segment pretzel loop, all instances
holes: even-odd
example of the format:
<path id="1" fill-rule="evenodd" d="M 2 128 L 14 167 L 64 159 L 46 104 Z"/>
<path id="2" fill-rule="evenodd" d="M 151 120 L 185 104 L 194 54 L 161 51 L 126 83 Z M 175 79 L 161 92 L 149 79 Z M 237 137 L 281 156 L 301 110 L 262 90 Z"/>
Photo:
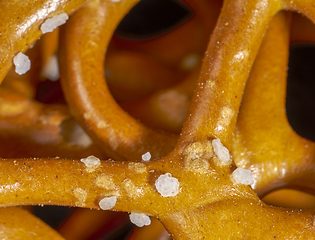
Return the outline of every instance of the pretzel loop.
<path id="1" fill-rule="evenodd" d="M 152 130 L 141 124 L 124 112 L 121 109 L 112 98 L 105 83 L 103 65 L 106 47 L 115 28 L 122 16 L 138 1 L 134 0 L 129 0 L 115 4 L 110 1 L 92 2 L 85 8 L 73 16 L 62 30 L 63 37 L 60 43 L 61 53 L 60 61 L 61 63 L 61 76 L 63 88 L 72 113 L 83 126 L 86 131 L 95 139 L 108 155 L 116 160 L 126 160 L 141 161 L 141 155 L 147 152 L 151 153 L 152 159 L 156 159 L 166 155 L 174 146 L 177 140 L 176 136 L 169 134 Z"/>

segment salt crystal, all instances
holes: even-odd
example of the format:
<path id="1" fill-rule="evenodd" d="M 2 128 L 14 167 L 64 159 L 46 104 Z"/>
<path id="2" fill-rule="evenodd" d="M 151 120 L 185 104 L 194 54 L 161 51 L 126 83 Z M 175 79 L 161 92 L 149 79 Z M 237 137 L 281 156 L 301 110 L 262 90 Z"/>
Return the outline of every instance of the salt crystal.
<path id="1" fill-rule="evenodd" d="M 151 155 L 150 152 L 148 152 L 142 155 L 142 160 L 145 161 L 149 161 L 151 159 Z"/>
<path id="2" fill-rule="evenodd" d="M 62 14 L 55 16 L 52 18 L 46 20 L 40 27 L 43 34 L 48 33 L 46 32 L 51 32 L 56 28 L 62 25 L 67 21 L 69 17 L 68 17 L 67 13 L 62 13 Z"/>
<path id="3" fill-rule="evenodd" d="M 221 139 L 214 139 L 212 142 L 213 147 L 214 151 L 217 156 L 222 162 L 227 163 L 230 161 L 230 157 L 229 150 L 225 147 L 223 145 L 220 140 Z"/>
<path id="4" fill-rule="evenodd" d="M 181 65 L 183 69 L 187 70 L 191 70 L 195 68 L 198 64 L 200 61 L 201 60 L 199 55 L 197 54 L 191 54 L 189 55 L 188 55 L 182 60 Z"/>
<path id="5" fill-rule="evenodd" d="M 233 177 L 236 182 L 239 183 L 248 185 L 252 185 L 254 182 L 252 174 L 250 170 L 243 169 L 241 168 L 237 168 L 232 174 Z"/>
<path id="6" fill-rule="evenodd" d="M 43 75 L 47 78 L 53 81 L 54 81 L 58 80 L 60 75 L 59 74 L 59 68 L 57 56 L 54 53 L 48 60 L 43 69 Z"/>
<path id="7" fill-rule="evenodd" d="M 108 210 L 113 208 L 115 205 L 117 201 L 117 197 L 115 196 L 111 196 L 113 197 L 106 197 L 102 199 L 99 203 L 100 208 L 104 210 Z"/>
<path id="8" fill-rule="evenodd" d="M 179 181 L 175 178 L 169 173 L 167 173 L 163 175 L 160 175 L 158 179 L 156 180 L 155 185 L 158 192 L 164 197 L 176 196 L 178 194 L 179 190 Z"/>
<path id="9" fill-rule="evenodd" d="M 20 75 L 21 75 L 25 73 L 29 70 L 30 70 L 31 64 L 30 59 L 26 55 L 21 52 L 20 52 L 13 58 L 13 62 L 15 66 L 15 72 Z"/>
<path id="10" fill-rule="evenodd" d="M 86 167 L 90 168 L 95 167 L 101 164 L 100 159 L 92 155 L 86 158 L 82 158 L 80 161 L 84 163 L 86 166 Z"/>
<path id="11" fill-rule="evenodd" d="M 73 128 L 73 130 L 70 134 L 69 144 L 74 144 L 81 147 L 89 147 L 93 142 L 91 138 L 89 136 L 79 124 L 75 124 Z"/>
<path id="12" fill-rule="evenodd" d="M 131 222 L 137 226 L 140 227 L 147 226 L 151 224 L 151 220 L 150 220 L 149 216 L 145 215 L 146 214 L 136 213 L 131 213 L 129 216 Z"/>

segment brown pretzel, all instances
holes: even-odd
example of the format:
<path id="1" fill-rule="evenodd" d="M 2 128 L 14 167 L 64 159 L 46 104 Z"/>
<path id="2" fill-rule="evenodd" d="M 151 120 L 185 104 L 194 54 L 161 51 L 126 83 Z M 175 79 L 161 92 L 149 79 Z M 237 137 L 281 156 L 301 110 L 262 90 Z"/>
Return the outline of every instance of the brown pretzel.
<path id="1" fill-rule="evenodd" d="M 267 39 L 263 42 L 247 83 L 240 110 L 233 145 L 233 155 L 237 165 L 246 169 L 251 169 L 255 177 L 256 181 L 253 187 L 257 193 L 261 196 L 276 188 L 283 187 L 302 189 L 314 193 L 314 180 L 311 173 L 314 165 L 314 143 L 298 135 L 290 126 L 287 119 L 285 109 L 286 87 L 286 70 L 288 62 L 289 38 L 289 21 L 284 18 L 276 17 L 268 29 Z M 268 57 L 273 54 L 272 60 Z M 280 23 L 275 24 L 276 20 Z"/>
<path id="2" fill-rule="evenodd" d="M 41 240 L 48 239 L 60 240 L 64 239 L 56 231 L 52 229 L 41 221 L 41 220 L 37 218 L 32 214 L 20 208 L 16 207 L 10 207 L 6 208 L 0 208 L 0 225 L 1 237 L 4 239 L 43 239 Z"/>
<path id="3" fill-rule="evenodd" d="M 113 3 L 109 1 L 105 1 L 98 4 L 92 3 L 86 8 L 73 16 L 62 30 L 63 37 L 60 45 L 61 51 L 61 77 L 64 91 L 72 113 L 85 129 L 100 145 L 109 156 L 117 160 L 126 160 L 141 161 L 141 155 L 149 151 L 155 160 L 166 155 L 174 146 L 177 140 L 177 136 L 165 133 L 154 131 L 139 123 L 122 111 L 112 98 L 107 88 L 103 74 L 103 68 L 104 54 L 106 50 L 106 45 L 109 41 L 113 31 L 125 12 L 126 12 L 138 1 L 126 1 L 122 3 Z"/>
<path id="4" fill-rule="evenodd" d="M 129 160 L 123 162 L 103 161 L 92 169 L 77 160 L 55 159 L 24 159 L 0 160 L 0 179 L 2 191 L 0 198 L 0 205 L 5 206 L 36 204 L 52 204 L 94 208 L 99 209 L 100 200 L 107 197 L 118 197 L 113 210 L 142 213 L 159 218 L 174 239 L 235 239 L 258 238 L 262 239 L 283 238 L 293 238 L 314 239 L 314 210 L 289 210 L 272 207 L 262 203 L 255 193 L 249 186 L 235 182 L 232 173 L 236 167 L 232 160 L 222 163 L 212 141 L 219 138 L 228 149 L 234 147 L 233 153 L 237 164 L 241 162 L 242 153 L 250 153 L 241 149 L 247 147 L 259 152 L 250 143 L 234 142 L 235 125 L 238 119 L 237 140 L 244 138 L 249 141 L 253 136 L 248 136 L 248 131 L 242 122 L 250 110 L 257 102 L 243 106 L 237 118 L 245 84 L 269 22 L 277 12 L 283 9 L 299 10 L 315 21 L 315 11 L 311 1 L 238 1 L 226 0 L 205 56 L 201 72 L 184 127 L 179 140 L 173 151 L 160 160 L 139 163 L 142 146 L 130 147 L 130 136 L 125 140 L 127 147 L 114 149 L 110 139 L 114 134 L 107 125 L 107 135 L 98 142 L 106 145 L 107 151 L 118 160 L 124 159 Z M 83 23 L 93 18 L 89 11 L 96 13 L 118 12 L 117 16 L 109 14 L 104 29 L 108 28 L 112 31 L 118 20 L 134 1 L 118 3 L 92 1 L 79 10 L 68 25 L 72 27 L 65 33 L 71 35 L 73 30 L 84 33 L 96 22 Z M 86 126 L 93 138 L 98 139 L 97 123 L 110 116 L 94 115 L 92 121 L 83 121 L 85 110 L 90 108 L 98 110 L 95 104 L 103 102 L 98 97 L 96 101 L 83 101 L 84 105 L 77 106 L 78 98 L 67 97 L 75 116 Z M 66 81 L 79 81 L 81 75 L 75 71 L 83 71 L 81 76 L 103 74 L 100 68 L 102 57 L 97 55 L 95 59 L 85 59 L 86 66 L 76 67 L 62 73 Z M 278 47 L 274 39 L 275 33 L 281 36 L 281 42 L 287 42 L 286 17 L 285 13 L 279 13 L 272 22 L 273 27 L 267 31 L 264 46 L 274 49 Z M 158 178 L 167 172 L 179 181 L 179 192 L 176 196 L 163 197 L 155 185 Z M 293 158 L 288 157 L 284 168 L 287 173 L 277 179 L 282 181 L 291 180 L 291 186 L 313 188 L 302 180 L 313 180 L 306 170 L 300 171 L 301 176 L 293 176 L 288 170 Z M 264 167 L 254 176 L 258 177 L 256 187 L 263 194 L 277 187 L 274 176 L 268 177 Z M 278 129 L 280 133 L 292 136 L 294 142 L 290 146 L 298 151 L 304 158 L 311 157 L 309 150 L 301 147 L 304 140 L 294 134 L 287 124 Z M 286 52 L 276 62 L 283 68 L 273 74 L 269 64 L 265 63 L 266 55 L 261 53 L 257 59 L 256 66 L 265 67 L 270 75 L 279 77 L 279 88 L 283 87 L 283 70 Z M 275 98 L 277 102 L 270 100 L 275 106 L 267 110 L 277 115 L 275 119 L 281 123 L 285 122 L 284 115 L 278 111 L 283 107 L 283 88 Z M 78 90 L 87 91 L 81 85 L 77 84 L 70 89 L 70 85 L 65 87 L 67 94 L 73 94 L 84 99 L 88 94 L 76 95 Z M 65 53 L 61 58 L 63 66 L 67 66 L 70 57 L 79 62 L 76 55 L 68 57 L 76 51 L 62 48 Z M 252 169 L 259 169 L 263 158 L 246 158 Z M 161 149 L 160 153 L 154 152 L 154 157 L 165 155 L 169 149 L 159 144 L 154 146 L 153 150 Z M 270 150 L 279 146 L 279 140 L 271 142 L 269 135 L 266 149 Z M 258 90 L 263 87 L 257 81 L 252 88 L 250 79 L 247 89 Z M 154 140 L 159 136 L 164 140 L 166 135 L 148 130 Z M 257 136 L 266 137 L 262 133 L 264 129 L 261 125 L 254 132 Z M 121 109 L 116 113 L 112 103 L 112 114 L 122 117 Z M 255 116 L 248 122 L 254 124 L 262 118 Z M 300 162 L 300 166 L 310 167 L 313 162 Z M 92 73 L 90 65 L 96 60 L 96 71 Z M 66 78 L 70 71 L 79 78 Z M 243 99 L 251 99 L 251 93 L 246 93 Z M 273 96 L 274 92 L 269 92 L 261 98 Z M 77 37 L 85 44 L 83 36 L 76 33 Z M 279 161 L 272 161 L 273 166 L 279 166 Z M 251 77 L 256 81 L 254 67 Z M 277 149 L 279 155 L 288 152 Z M 267 134 L 274 130 L 269 127 Z M 124 143 L 122 137 L 118 144 Z M 13 59 L 10 53 L 7 59 Z M 107 91 L 104 86 L 99 89 Z M 90 50 L 82 51 L 88 54 Z M 165 140 L 168 144 L 173 141 Z M 87 83 L 92 85 L 91 79 Z M 256 144 L 263 144 L 261 140 Z M 100 49 L 97 43 L 95 48 Z M 91 40 L 89 46 L 93 47 Z M 126 119 L 133 121 L 125 115 Z"/>

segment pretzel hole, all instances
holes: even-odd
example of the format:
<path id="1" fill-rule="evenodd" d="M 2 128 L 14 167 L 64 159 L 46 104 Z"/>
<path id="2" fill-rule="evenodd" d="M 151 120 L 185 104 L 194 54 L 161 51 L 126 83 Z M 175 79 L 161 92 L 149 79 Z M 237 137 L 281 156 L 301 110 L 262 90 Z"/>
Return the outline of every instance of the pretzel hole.
<path id="1" fill-rule="evenodd" d="M 59 79 L 58 81 L 44 80 L 46 81 L 42 81 L 39 83 L 35 98 L 38 101 L 42 103 L 49 104 L 64 104 L 65 102 L 64 96 L 61 87 Z"/>
<path id="2" fill-rule="evenodd" d="M 65 219 L 70 215 L 75 208 L 64 207 L 60 206 L 50 206 L 44 205 L 46 206 L 33 206 L 33 210 L 35 215 L 41 219 L 46 223 L 52 227 L 56 229 L 60 226 Z"/>
<path id="3" fill-rule="evenodd" d="M 315 51 L 315 44 L 307 43 L 296 43 L 291 46 L 290 51 L 289 64 L 288 68 L 287 93 L 286 103 L 287 115 L 290 124 L 295 131 L 300 135 L 310 140 L 315 141 L 315 130 L 314 126 L 315 118 L 315 97 L 314 93 L 315 89 L 314 73 Z"/>
<path id="4" fill-rule="evenodd" d="M 116 213 L 118 217 L 114 217 L 111 222 L 104 222 L 100 227 L 99 231 L 93 234 L 90 239 L 103 239 L 112 240 L 123 239 L 130 234 L 134 226 L 129 220 L 128 213 Z M 75 208 L 64 207 L 60 206 L 50 206 L 47 205 L 43 206 L 34 206 L 34 214 L 38 217 L 44 221 L 54 229 L 61 229 L 66 220 L 71 214 L 75 209 Z M 100 210 L 88 210 L 91 211 L 97 212 Z"/>
<path id="5" fill-rule="evenodd" d="M 272 192 L 262 198 L 262 202 L 263 201 L 268 204 L 281 207 L 294 208 L 298 209 L 303 208 L 314 208 L 315 206 L 315 196 L 311 194 L 296 190 L 290 189 L 281 189 Z"/>
<path id="6" fill-rule="evenodd" d="M 173 0 L 141 0 L 136 6 L 132 8 L 130 12 L 126 15 L 117 28 L 115 34 L 120 37 L 125 38 L 136 40 L 146 40 L 157 37 L 175 28 L 184 22 L 192 16 L 192 13 L 188 7 L 184 5 L 181 1 Z"/>

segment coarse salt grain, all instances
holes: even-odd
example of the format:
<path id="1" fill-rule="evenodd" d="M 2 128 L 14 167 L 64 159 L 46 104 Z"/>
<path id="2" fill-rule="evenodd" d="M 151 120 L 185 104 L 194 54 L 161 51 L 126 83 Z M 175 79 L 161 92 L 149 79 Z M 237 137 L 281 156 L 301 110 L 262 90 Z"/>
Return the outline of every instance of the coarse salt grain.
<path id="1" fill-rule="evenodd" d="M 86 166 L 86 167 L 90 168 L 95 167 L 101 164 L 100 159 L 92 155 L 86 158 L 82 158 L 80 161 L 84 163 Z"/>
<path id="2" fill-rule="evenodd" d="M 147 226 L 151 224 L 151 220 L 150 220 L 149 216 L 145 215 L 146 214 L 136 213 L 131 213 L 129 216 L 131 222 L 137 226 L 140 227 Z"/>
<path id="3" fill-rule="evenodd" d="M 223 145 L 220 140 L 221 139 L 214 139 L 212 142 L 213 147 L 214 151 L 217 156 L 222 162 L 227 163 L 230 161 L 230 157 L 229 150 L 225 147 Z"/>
<path id="4" fill-rule="evenodd" d="M 158 192 L 164 197 L 176 196 L 178 194 L 179 190 L 179 181 L 175 178 L 169 173 L 167 173 L 163 175 L 160 175 L 158 179 L 156 180 L 155 185 Z"/>
<path id="5" fill-rule="evenodd" d="M 29 70 L 30 70 L 31 64 L 31 62 L 28 56 L 27 56 L 21 52 L 20 52 L 13 58 L 13 62 L 15 66 L 15 72 L 20 75 L 21 75 L 25 73 Z"/>
<path id="6" fill-rule="evenodd" d="M 115 205 L 117 201 L 117 197 L 115 196 L 111 196 L 113 197 L 106 197 L 102 199 L 99 203 L 100 208 L 104 210 L 108 210 L 113 208 Z"/>
<path id="7" fill-rule="evenodd" d="M 52 18 L 46 20 L 40 27 L 43 34 L 48 33 L 46 32 L 51 32 L 56 28 L 62 25 L 67 21 L 69 17 L 68 17 L 67 13 L 62 13 L 62 14 L 55 16 Z"/>
<path id="8" fill-rule="evenodd" d="M 142 155 L 142 160 L 145 161 L 149 161 L 151 159 L 151 155 L 150 152 L 148 152 Z"/>
<path id="9" fill-rule="evenodd" d="M 248 185 L 252 185 L 254 182 L 252 174 L 250 170 L 248 170 L 241 168 L 237 168 L 232 174 L 233 177 L 236 182 L 239 183 Z"/>

